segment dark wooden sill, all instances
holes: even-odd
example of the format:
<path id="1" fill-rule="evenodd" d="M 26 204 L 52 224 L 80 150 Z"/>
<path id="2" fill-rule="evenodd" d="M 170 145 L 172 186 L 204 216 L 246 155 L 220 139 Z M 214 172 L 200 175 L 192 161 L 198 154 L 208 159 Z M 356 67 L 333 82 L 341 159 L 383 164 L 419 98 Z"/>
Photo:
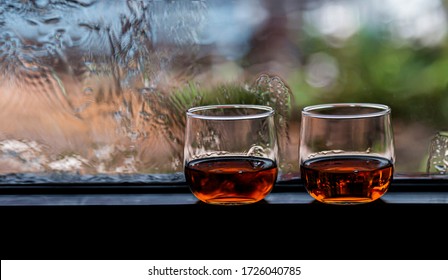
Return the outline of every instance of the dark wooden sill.
<path id="1" fill-rule="evenodd" d="M 251 205 L 239 206 L 218 206 L 201 203 L 194 198 L 184 184 L 164 185 L 119 185 L 9 186 L 1 186 L 0 191 L 0 212 L 3 243 L 0 252 L 2 259 L 210 259 L 434 259 L 446 258 L 448 249 L 447 233 L 448 201 L 448 178 L 403 178 L 395 180 L 387 194 L 381 199 L 372 203 L 353 206 L 326 205 L 315 201 L 308 196 L 300 180 L 280 183 L 265 200 Z"/>
<path id="2" fill-rule="evenodd" d="M 128 206 L 138 205 L 142 206 L 185 205 L 202 205 L 190 192 L 188 186 L 183 183 L 161 184 L 144 184 L 140 183 L 116 184 L 66 184 L 36 185 L 31 184 L 15 185 L 6 185 L 0 186 L 0 206 L 99 206 L 103 205 Z M 448 177 L 430 178 L 421 177 L 417 178 L 402 177 L 394 180 L 389 190 L 376 204 L 448 204 Z M 287 204 L 318 204 L 305 190 L 301 179 L 279 182 L 265 200 L 256 204 L 264 205 Z"/>

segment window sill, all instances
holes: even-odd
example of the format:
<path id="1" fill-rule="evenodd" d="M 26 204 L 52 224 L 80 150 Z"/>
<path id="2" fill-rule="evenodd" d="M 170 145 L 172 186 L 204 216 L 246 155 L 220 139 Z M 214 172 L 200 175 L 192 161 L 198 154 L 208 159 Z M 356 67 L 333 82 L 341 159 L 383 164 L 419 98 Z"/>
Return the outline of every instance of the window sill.
<path id="1" fill-rule="evenodd" d="M 190 192 L 187 185 L 181 183 L 173 184 L 146 185 L 142 184 L 118 184 L 114 185 L 100 184 L 91 185 L 85 184 L 41 185 L 8 185 L 0 187 L 0 206 L 124 206 L 147 206 L 180 205 L 184 206 L 193 205 L 205 205 L 194 197 Z M 379 205 L 384 204 L 448 204 L 448 178 L 443 177 L 437 178 L 420 178 L 401 177 L 393 182 L 388 192 L 379 200 L 369 204 Z M 272 193 L 263 200 L 254 205 L 276 205 L 283 204 L 294 205 L 321 204 L 316 201 L 305 191 L 301 180 L 293 180 L 277 184 Z"/>
<path id="2" fill-rule="evenodd" d="M 448 250 L 446 239 L 446 215 L 448 211 L 448 180 L 444 178 L 435 180 L 415 179 L 396 179 L 387 194 L 375 202 L 353 206 L 336 206 L 319 203 L 309 197 L 300 181 L 279 184 L 265 200 L 255 204 L 233 207 L 209 205 L 197 201 L 184 184 L 146 187 L 142 185 L 116 186 L 42 186 L 2 187 L 0 197 L 1 212 L 4 244 L 1 251 L 2 259 L 41 259 L 44 251 L 46 259 L 98 259 L 121 259 L 125 256 L 132 259 L 189 259 L 193 255 L 197 259 L 369 259 L 373 257 L 381 259 L 437 259 Z"/>

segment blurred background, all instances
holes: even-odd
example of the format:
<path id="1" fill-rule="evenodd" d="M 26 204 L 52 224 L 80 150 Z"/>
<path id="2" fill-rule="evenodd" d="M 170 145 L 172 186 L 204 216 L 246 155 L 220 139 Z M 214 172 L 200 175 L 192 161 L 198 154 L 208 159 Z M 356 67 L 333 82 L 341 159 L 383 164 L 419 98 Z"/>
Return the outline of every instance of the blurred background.
<path id="1" fill-rule="evenodd" d="M 280 181 L 298 178 L 298 142 L 301 108 L 311 104 L 335 102 L 369 102 L 386 104 L 391 107 L 396 149 L 396 176 L 446 175 L 448 162 L 448 2 L 441 0 L 234 0 L 190 0 L 186 1 L 114 0 L 0 0 L 0 183 L 11 184 L 42 182 L 137 182 L 183 181 L 183 139 L 186 108 L 197 105 L 219 103 L 258 103 L 273 106 L 277 112 L 278 132 L 280 139 Z"/>

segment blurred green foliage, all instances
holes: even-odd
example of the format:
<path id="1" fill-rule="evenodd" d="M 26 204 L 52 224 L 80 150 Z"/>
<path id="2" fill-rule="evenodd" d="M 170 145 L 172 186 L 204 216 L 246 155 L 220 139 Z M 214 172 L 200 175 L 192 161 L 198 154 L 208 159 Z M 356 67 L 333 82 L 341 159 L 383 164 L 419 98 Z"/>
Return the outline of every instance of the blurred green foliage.
<path id="1" fill-rule="evenodd" d="M 368 102 L 389 104 L 392 108 L 394 117 L 406 121 L 416 121 L 425 123 L 437 129 L 443 129 L 448 127 L 448 41 L 433 47 L 425 47 L 414 44 L 401 44 L 380 31 L 364 28 L 346 41 L 342 47 L 332 47 L 323 37 L 315 36 L 307 36 L 296 43 L 301 51 L 305 63 L 310 56 L 316 53 L 325 53 L 336 61 L 339 73 L 336 81 L 330 86 L 320 88 L 311 86 L 306 80 L 306 75 L 304 67 L 299 68 L 286 78 L 301 107 L 317 103 L 344 102 Z"/>

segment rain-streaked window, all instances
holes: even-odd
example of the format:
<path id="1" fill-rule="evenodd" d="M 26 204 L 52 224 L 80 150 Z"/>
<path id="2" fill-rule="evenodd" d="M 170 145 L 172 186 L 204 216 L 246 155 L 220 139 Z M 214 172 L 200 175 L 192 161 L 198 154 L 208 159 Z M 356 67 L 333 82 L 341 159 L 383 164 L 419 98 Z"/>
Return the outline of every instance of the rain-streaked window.
<path id="1" fill-rule="evenodd" d="M 396 176 L 447 176 L 448 162 L 448 4 L 441 0 L 315 0 L 301 1 L 241 0 L 233 1 L 211 0 L 163 1 L 139 0 L 111 0 L 30 1 L 0 0 L 0 183 L 5 184 L 44 182 L 183 182 L 183 148 L 186 108 L 206 104 L 253 103 L 275 107 L 280 148 L 279 181 L 299 178 L 298 141 L 301 108 L 310 104 L 337 102 L 367 102 L 388 104 L 391 108 L 396 150 Z"/>

